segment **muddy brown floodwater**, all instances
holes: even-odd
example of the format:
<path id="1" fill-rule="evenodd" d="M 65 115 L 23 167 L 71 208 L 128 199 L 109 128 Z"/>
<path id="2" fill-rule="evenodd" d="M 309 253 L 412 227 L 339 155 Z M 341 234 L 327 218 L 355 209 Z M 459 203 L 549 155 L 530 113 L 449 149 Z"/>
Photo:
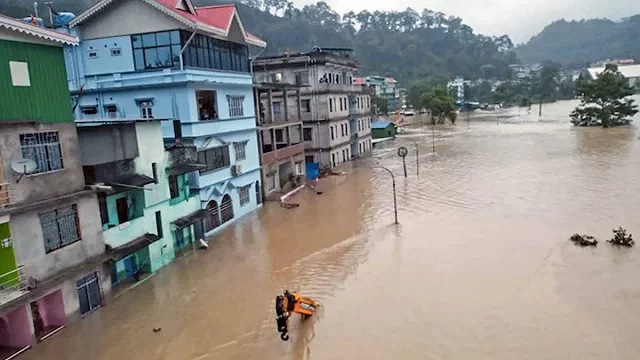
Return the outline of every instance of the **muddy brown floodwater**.
<path id="1" fill-rule="evenodd" d="M 322 196 L 306 191 L 295 197 L 302 206 L 288 211 L 271 203 L 213 239 L 209 251 L 200 251 L 175 263 L 93 315 L 71 326 L 26 354 L 22 359 L 145 359 L 269 359 L 637 359 L 640 349 L 637 333 L 640 319 L 640 249 L 615 249 L 603 241 L 597 248 L 576 248 L 566 239 L 575 232 L 586 232 L 604 240 L 621 224 L 635 234 L 640 232 L 640 145 L 637 128 L 593 129 L 573 128 L 566 117 L 575 103 L 565 102 L 546 105 L 542 119 L 515 108 L 468 121 L 463 114 L 455 126 L 440 126 L 436 131 L 436 155 L 431 154 L 430 128 L 411 127 L 404 135 L 374 151 L 373 157 L 348 165 L 346 176 L 323 179 L 319 186 Z M 322 302 L 319 313 L 304 323 L 292 316 L 289 342 L 281 341 L 276 330 L 273 300 L 284 288 L 295 289 Z M 394 226 L 390 175 L 370 168 L 377 163 L 390 168 L 396 175 L 400 226 Z M 404 179 L 396 150 L 401 145 L 408 147 L 408 178 Z M 420 178 L 415 175 L 414 140 L 420 148 Z M 163 330 L 156 334 L 151 329 L 160 326 Z"/>

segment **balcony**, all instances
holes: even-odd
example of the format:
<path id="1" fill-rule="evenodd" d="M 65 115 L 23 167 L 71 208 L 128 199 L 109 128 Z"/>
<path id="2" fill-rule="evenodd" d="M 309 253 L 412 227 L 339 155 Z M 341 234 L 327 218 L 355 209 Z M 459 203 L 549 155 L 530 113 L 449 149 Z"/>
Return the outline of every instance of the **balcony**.
<path id="1" fill-rule="evenodd" d="M 26 266 L 20 264 L 16 269 L 0 275 L 0 305 L 2 305 L 16 299 L 29 292 L 28 277 L 26 274 Z"/>
<path id="2" fill-rule="evenodd" d="M 0 209 L 2 209 L 11 205 L 12 205 L 11 188 L 12 184 L 8 183 L 0 183 Z"/>
<path id="3" fill-rule="evenodd" d="M 359 85 L 345 84 L 322 83 L 316 86 L 316 91 L 321 92 L 347 92 L 351 93 L 358 92 L 363 92 L 363 86 Z"/>
<path id="4" fill-rule="evenodd" d="M 145 225 L 144 216 L 142 216 L 112 227 L 104 231 L 104 236 L 105 244 L 113 248 L 119 247 L 137 238 L 142 236 L 148 232 Z"/>
<path id="5" fill-rule="evenodd" d="M 301 143 L 297 144 L 293 144 L 289 146 L 286 146 L 288 144 L 283 144 L 285 147 L 278 148 L 279 143 L 276 145 L 277 149 L 275 151 L 263 152 L 262 159 L 263 165 L 270 164 L 274 162 L 282 160 L 287 158 L 293 156 L 304 153 L 304 144 Z M 266 150 L 264 146 L 262 151 Z M 270 145 L 269 148 L 273 148 Z"/>
<path id="6" fill-rule="evenodd" d="M 185 137 L 195 137 L 205 135 L 226 133 L 247 130 L 255 130 L 255 119 L 252 117 L 240 117 L 242 118 L 219 120 L 221 119 L 213 120 L 206 120 L 187 122 L 182 122 L 182 135 Z"/>

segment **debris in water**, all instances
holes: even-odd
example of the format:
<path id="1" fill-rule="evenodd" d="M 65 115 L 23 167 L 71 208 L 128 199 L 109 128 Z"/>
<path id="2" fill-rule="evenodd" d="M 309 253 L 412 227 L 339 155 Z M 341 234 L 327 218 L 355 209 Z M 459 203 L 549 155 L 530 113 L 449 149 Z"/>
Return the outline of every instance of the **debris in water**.
<path id="1" fill-rule="evenodd" d="M 295 203 L 291 203 L 281 202 L 281 207 L 283 207 L 287 209 L 290 209 L 295 208 L 300 206 L 300 204 Z"/>
<path id="2" fill-rule="evenodd" d="M 596 246 L 598 242 L 594 237 L 585 234 L 581 235 L 576 233 L 570 237 L 570 240 L 575 244 L 583 247 L 588 246 Z"/>
<path id="3" fill-rule="evenodd" d="M 199 241 L 200 245 L 200 249 L 208 249 L 209 245 L 203 240 L 205 239 L 200 238 Z"/>
<path id="4" fill-rule="evenodd" d="M 627 235 L 627 231 L 621 227 L 617 228 L 619 229 L 613 229 L 612 232 L 614 233 L 614 237 L 612 239 L 608 240 L 608 242 L 613 244 L 614 245 L 622 246 L 631 247 L 635 244 L 633 239 L 632 238 L 632 234 Z"/>
<path id="5" fill-rule="evenodd" d="M 153 328 L 153 331 L 156 332 L 156 333 L 161 331 L 163 329 L 160 327 L 157 327 Z"/>

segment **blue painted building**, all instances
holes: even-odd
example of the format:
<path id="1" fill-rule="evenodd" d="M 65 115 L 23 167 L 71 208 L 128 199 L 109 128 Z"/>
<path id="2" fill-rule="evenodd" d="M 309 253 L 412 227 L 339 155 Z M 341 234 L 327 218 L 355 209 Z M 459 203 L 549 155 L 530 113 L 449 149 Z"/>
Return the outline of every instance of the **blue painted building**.
<path id="1" fill-rule="evenodd" d="M 80 38 L 80 46 L 66 48 L 65 53 L 70 89 L 74 97 L 76 122 L 100 119 L 145 119 L 154 118 L 169 119 L 162 123 L 163 136 L 166 144 L 180 143 L 197 147 L 200 170 L 189 175 L 188 183 L 192 190 L 200 192 L 202 208 L 208 211 L 205 220 L 205 232 L 210 234 L 257 208 L 261 202 L 261 178 L 250 57 L 250 52 L 266 46 L 265 42 L 245 31 L 234 4 L 197 8 L 188 0 L 100 0 L 69 23 L 69 31 Z M 171 120 L 179 120 L 181 134 L 176 134 Z"/>

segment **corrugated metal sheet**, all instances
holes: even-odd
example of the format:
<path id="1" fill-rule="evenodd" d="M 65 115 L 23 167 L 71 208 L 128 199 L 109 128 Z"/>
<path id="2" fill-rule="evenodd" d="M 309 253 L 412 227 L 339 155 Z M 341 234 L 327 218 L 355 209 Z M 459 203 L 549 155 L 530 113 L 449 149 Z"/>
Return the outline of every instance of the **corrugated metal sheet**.
<path id="1" fill-rule="evenodd" d="M 71 100 L 67 84 L 67 76 L 64 61 L 63 49 L 59 47 L 40 45 L 35 44 L 0 40 L 0 121 L 33 120 L 43 123 L 72 122 L 73 118 Z M 30 86 L 13 86 L 9 61 L 27 62 L 30 81 Z"/>

